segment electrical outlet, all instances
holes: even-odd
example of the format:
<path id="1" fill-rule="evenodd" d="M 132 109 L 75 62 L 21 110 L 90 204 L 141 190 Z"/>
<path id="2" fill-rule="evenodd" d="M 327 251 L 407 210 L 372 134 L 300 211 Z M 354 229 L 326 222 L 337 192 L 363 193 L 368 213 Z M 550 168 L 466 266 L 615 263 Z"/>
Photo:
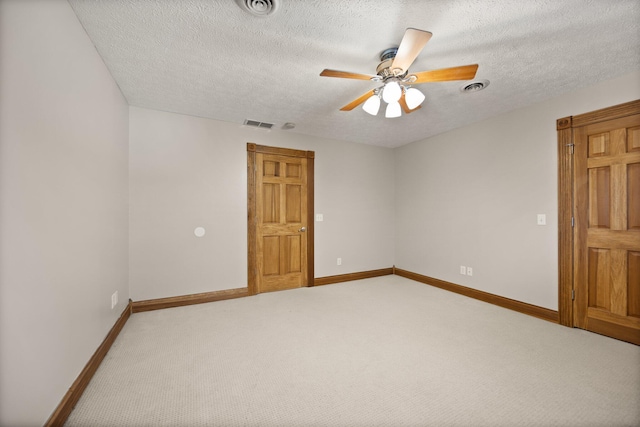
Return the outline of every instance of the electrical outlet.
<path id="1" fill-rule="evenodd" d="M 111 297 L 111 309 L 112 309 L 117 305 L 118 301 L 118 291 L 117 291 L 113 293 Z"/>
<path id="2" fill-rule="evenodd" d="M 473 271 L 472 267 L 467 267 L 467 272 L 466 272 L 468 276 L 473 276 Z"/>
<path id="3" fill-rule="evenodd" d="M 337 264 L 338 266 L 342 265 L 342 260 L 341 258 L 337 258 Z"/>
<path id="4" fill-rule="evenodd" d="M 460 266 L 460 274 L 465 275 L 466 275 L 466 267 L 464 266 Z"/>

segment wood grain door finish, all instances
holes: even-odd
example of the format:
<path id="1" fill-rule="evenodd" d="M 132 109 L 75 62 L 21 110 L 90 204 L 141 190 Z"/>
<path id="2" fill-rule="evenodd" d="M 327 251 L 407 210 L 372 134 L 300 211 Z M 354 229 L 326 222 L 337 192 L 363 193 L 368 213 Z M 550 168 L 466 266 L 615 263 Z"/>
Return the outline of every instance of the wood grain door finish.
<path id="1" fill-rule="evenodd" d="M 587 125 L 575 128 L 573 133 L 574 155 L 574 186 L 575 216 L 574 239 L 575 281 L 574 326 L 634 343 L 640 345 L 640 114 Z"/>
<path id="2" fill-rule="evenodd" d="M 314 166 L 315 152 L 259 145 L 247 142 L 247 174 L 248 239 L 248 289 L 250 296 L 259 293 L 314 285 Z"/>

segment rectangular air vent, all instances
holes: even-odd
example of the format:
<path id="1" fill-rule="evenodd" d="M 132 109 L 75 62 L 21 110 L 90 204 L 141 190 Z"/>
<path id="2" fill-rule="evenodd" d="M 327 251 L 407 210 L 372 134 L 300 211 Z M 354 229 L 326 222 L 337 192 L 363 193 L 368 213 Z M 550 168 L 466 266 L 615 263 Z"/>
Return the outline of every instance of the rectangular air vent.
<path id="1" fill-rule="evenodd" d="M 266 129 L 270 129 L 275 125 L 271 123 L 261 122 L 247 119 L 244 121 L 244 125 Z"/>

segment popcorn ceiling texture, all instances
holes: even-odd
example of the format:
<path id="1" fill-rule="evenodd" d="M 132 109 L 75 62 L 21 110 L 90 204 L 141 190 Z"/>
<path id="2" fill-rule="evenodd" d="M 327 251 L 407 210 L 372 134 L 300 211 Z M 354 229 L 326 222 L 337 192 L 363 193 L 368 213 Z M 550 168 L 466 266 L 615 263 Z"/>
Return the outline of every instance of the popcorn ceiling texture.
<path id="1" fill-rule="evenodd" d="M 245 119 L 274 123 L 278 129 L 286 122 L 297 123 L 293 132 L 390 147 L 399 146 L 541 101 L 640 69 L 640 3 L 636 0 L 596 1 L 578 0 L 495 1 L 478 0 L 441 1 L 437 0 L 325 0 L 307 1 L 281 0 L 276 14 L 258 18 L 241 9 L 235 1 L 189 0 L 68 0 L 131 105 L 242 124 Z M 476 63 L 480 65 L 476 78 L 490 80 L 491 86 L 483 92 L 460 94 L 461 82 L 430 83 L 417 86 L 427 95 L 422 110 L 397 119 L 373 117 L 358 108 L 351 112 L 340 112 L 339 108 L 373 88 L 374 82 L 319 77 L 324 68 L 374 74 L 382 50 L 399 44 L 407 26 L 432 31 L 433 37 L 409 70 L 414 72 Z"/>

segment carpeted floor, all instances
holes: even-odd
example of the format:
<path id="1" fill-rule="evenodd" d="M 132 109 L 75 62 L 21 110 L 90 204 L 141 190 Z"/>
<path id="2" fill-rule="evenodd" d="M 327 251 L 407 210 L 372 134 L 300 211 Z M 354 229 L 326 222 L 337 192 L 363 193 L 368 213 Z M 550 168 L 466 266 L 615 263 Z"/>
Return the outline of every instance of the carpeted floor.
<path id="1" fill-rule="evenodd" d="M 69 426 L 425 426 L 640 426 L 640 347 L 577 329 L 568 328 L 395 276 L 259 295 L 252 297 L 134 314 L 130 318 L 65 425 Z"/>

